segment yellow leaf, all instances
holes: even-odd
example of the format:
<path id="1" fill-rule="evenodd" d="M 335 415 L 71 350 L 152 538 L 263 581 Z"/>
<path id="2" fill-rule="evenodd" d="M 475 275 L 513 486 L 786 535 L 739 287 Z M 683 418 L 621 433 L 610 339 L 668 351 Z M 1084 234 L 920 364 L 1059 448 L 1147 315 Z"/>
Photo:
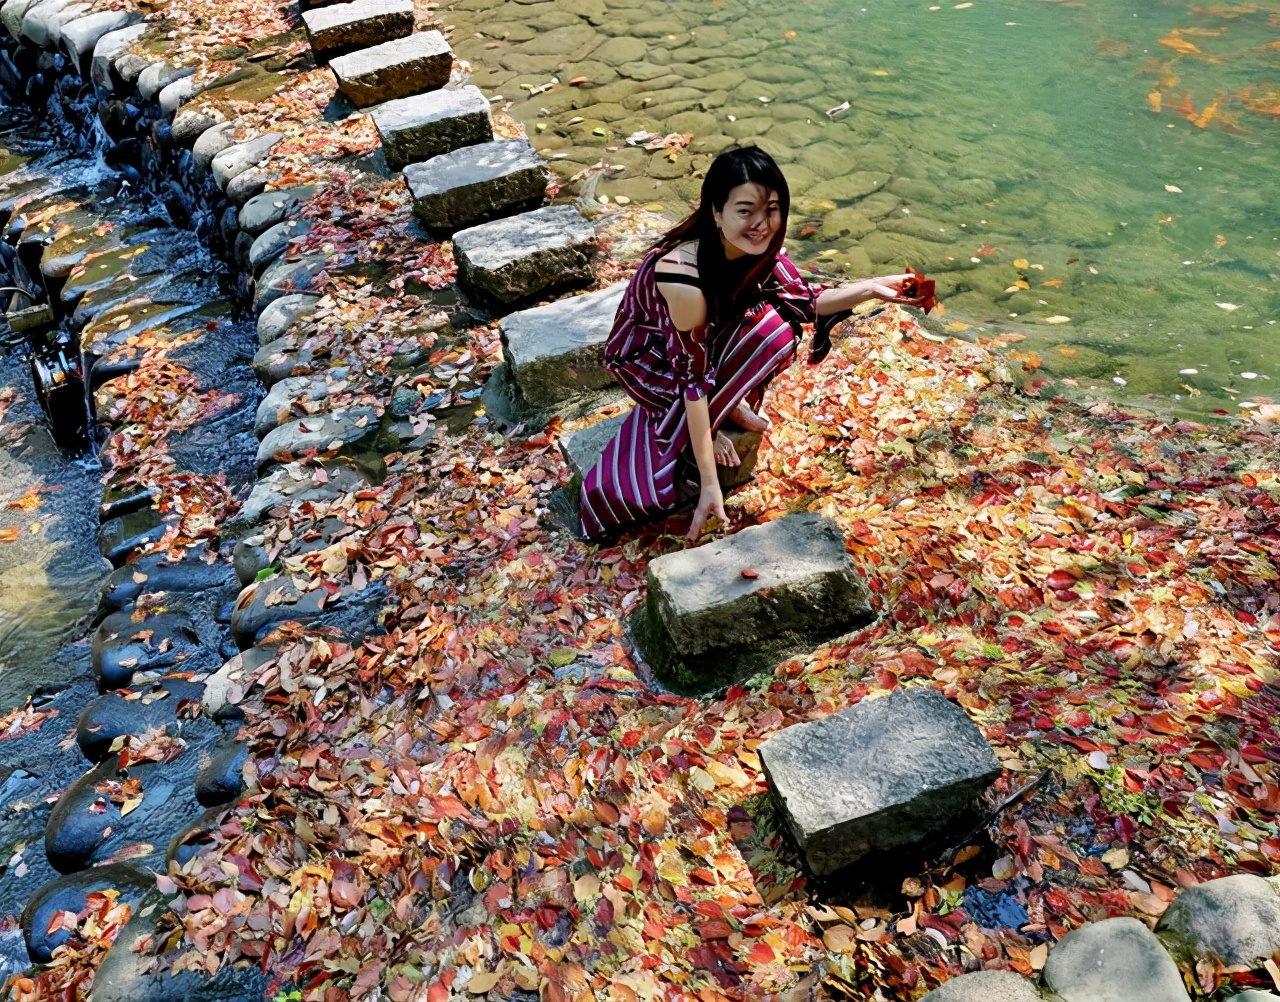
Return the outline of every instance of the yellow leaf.
<path id="1" fill-rule="evenodd" d="M 1014 259 L 1013 266 L 1016 268 L 1021 269 L 1025 269 L 1029 267 L 1029 263 L 1027 259 L 1024 258 Z"/>
<path id="2" fill-rule="evenodd" d="M 484 994 L 495 988 L 501 977 L 499 972 L 490 972 L 480 971 L 473 974 L 466 984 L 466 991 L 472 994 Z"/>

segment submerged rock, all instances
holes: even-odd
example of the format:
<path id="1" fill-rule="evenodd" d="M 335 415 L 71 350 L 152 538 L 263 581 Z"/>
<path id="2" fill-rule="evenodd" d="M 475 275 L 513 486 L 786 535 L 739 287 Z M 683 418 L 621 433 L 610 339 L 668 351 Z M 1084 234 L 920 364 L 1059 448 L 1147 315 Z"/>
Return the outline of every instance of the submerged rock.
<path id="1" fill-rule="evenodd" d="M 125 736 L 139 736 L 150 730 L 161 728 L 175 734 L 179 728 L 179 713 L 188 708 L 201 705 L 205 685 L 182 676 L 169 676 L 124 692 L 114 691 L 96 698 L 83 712 L 76 726 L 76 742 L 86 757 L 95 762 L 103 760 L 109 755 L 116 739 Z"/>
<path id="2" fill-rule="evenodd" d="M 245 787 L 242 771 L 248 756 L 248 745 L 241 741 L 230 741 L 217 747 L 209 760 L 198 772 L 195 781 L 196 796 L 200 803 L 208 807 L 224 804 L 238 797 Z"/>
<path id="3" fill-rule="evenodd" d="M 107 616 L 94 633 L 92 643 L 92 662 L 101 690 L 106 691 L 127 686 L 135 673 L 171 668 L 194 659 L 201 649 L 200 640 L 193 621 L 181 612 L 162 612 L 136 615 L 131 611 L 122 611 Z"/>
<path id="4" fill-rule="evenodd" d="M 174 561 L 168 551 L 146 555 L 115 570 L 105 582 L 99 604 L 99 610 L 107 613 L 119 611 L 133 604 L 141 595 L 165 592 L 196 592 L 223 587 L 232 583 L 233 571 L 225 561 L 216 559 L 212 561 L 205 559 L 209 552 L 206 547 L 200 546 L 184 552 L 182 559 Z"/>
<path id="5" fill-rule="evenodd" d="M 110 519 L 102 524 L 98 534 L 98 544 L 103 555 L 117 567 L 123 564 L 135 550 L 158 541 L 162 538 L 167 527 L 159 512 L 154 509 L 148 508 Z"/>
<path id="6" fill-rule="evenodd" d="M 131 905 L 156 889 L 154 876 L 134 866 L 116 863 L 70 874 L 48 883 L 39 889 L 22 912 L 20 924 L 31 960 L 36 963 L 48 963 L 52 958 L 53 951 L 70 940 L 71 932 L 60 926 L 53 933 L 48 930 L 59 912 L 79 913 L 85 909 L 89 894 L 116 891 L 120 900 Z"/>

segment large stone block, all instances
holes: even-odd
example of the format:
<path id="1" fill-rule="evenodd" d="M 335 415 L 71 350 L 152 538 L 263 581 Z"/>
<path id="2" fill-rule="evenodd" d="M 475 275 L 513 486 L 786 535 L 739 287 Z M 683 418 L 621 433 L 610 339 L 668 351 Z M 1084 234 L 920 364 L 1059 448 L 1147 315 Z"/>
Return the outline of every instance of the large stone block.
<path id="1" fill-rule="evenodd" d="M 626 282 L 618 282 L 602 291 L 576 296 L 509 315 L 500 322 L 500 333 L 509 374 L 524 401 L 534 407 L 550 407 L 580 392 L 603 389 L 613 383 L 613 377 L 602 365 L 602 352 L 626 286 Z"/>
<path id="2" fill-rule="evenodd" d="M 697 658 L 719 649 L 745 646 L 786 633 L 835 635 L 870 612 L 865 589 L 848 555 L 841 532 L 833 521 L 815 513 L 800 513 L 739 531 L 733 535 L 699 547 L 666 554 L 651 561 L 648 568 L 648 613 L 663 629 L 680 659 Z"/>
<path id="3" fill-rule="evenodd" d="M 131 45 L 145 35 L 149 26 L 144 23 L 139 23 L 109 32 L 100 37 L 94 46 L 90 69 L 90 76 L 93 84 L 98 90 L 108 92 L 114 91 L 116 86 L 116 77 L 113 72 L 113 67 L 116 60 L 128 50 Z"/>
<path id="4" fill-rule="evenodd" d="M 976 796 L 1000 774 L 1000 765 L 989 745 L 961 708 L 930 687 L 896 691 L 885 698 L 867 700 L 830 717 L 789 727 L 765 740 L 758 752 L 771 789 L 781 802 L 790 828 L 812 871 L 821 876 L 833 873 L 873 852 L 924 843 L 972 813 Z"/>
<path id="5" fill-rule="evenodd" d="M 393 170 L 473 144 L 492 141 L 493 137 L 489 103 L 477 87 L 468 86 L 456 89 L 435 91 L 387 102 L 374 109 L 371 115 L 380 138 L 387 164 Z"/>
<path id="6" fill-rule="evenodd" d="M 453 51 L 440 31 L 431 30 L 412 34 L 335 57 L 329 65 L 337 77 L 339 89 L 359 108 L 439 89 L 449 81 L 453 63 Z"/>
<path id="7" fill-rule="evenodd" d="M 1211 956 L 1217 957 L 1223 964 L 1257 968 L 1280 952 L 1280 895 L 1268 880 L 1256 875 L 1238 874 L 1202 883 L 1182 891 L 1160 919 L 1156 931 L 1175 957 L 1189 963 Z"/>
<path id="8" fill-rule="evenodd" d="M 1084 926 L 1068 934 L 1053 948 L 1043 971 L 1044 986 L 1058 995 L 1065 1002 L 1188 1002 L 1189 998 L 1176 964 L 1145 924 L 1133 918 L 1118 917 Z"/>
<path id="9" fill-rule="evenodd" d="M 544 198 L 550 172 L 531 145 L 524 139 L 494 141 L 465 147 L 422 163 L 409 165 L 403 172 L 414 201 L 415 212 L 431 230 L 447 232 L 488 220 L 537 207 Z"/>
<path id="10" fill-rule="evenodd" d="M 100 38 L 109 33 L 129 26 L 141 20 L 141 14 L 125 11 L 103 11 L 80 18 L 65 25 L 62 31 L 63 45 L 82 78 L 88 78 L 93 51 Z"/>
<path id="11" fill-rule="evenodd" d="M 304 11 L 302 17 L 310 43 L 318 61 L 323 62 L 337 55 L 411 35 L 414 25 L 414 5 L 412 0 L 352 0 L 352 2 L 335 4 L 315 10 Z"/>
<path id="12" fill-rule="evenodd" d="M 492 304 L 509 305 L 554 291 L 590 283 L 593 277 L 592 260 L 596 250 L 594 226 L 572 205 L 555 205 L 461 230 L 454 235 L 454 250 L 458 268 L 458 284 L 470 295 Z"/>

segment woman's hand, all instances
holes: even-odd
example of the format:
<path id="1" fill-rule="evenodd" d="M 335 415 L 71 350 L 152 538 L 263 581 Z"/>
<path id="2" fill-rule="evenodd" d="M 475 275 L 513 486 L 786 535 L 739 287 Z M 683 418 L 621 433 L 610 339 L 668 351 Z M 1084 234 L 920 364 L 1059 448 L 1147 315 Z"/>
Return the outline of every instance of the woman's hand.
<path id="1" fill-rule="evenodd" d="M 908 274 L 875 277 L 865 280 L 861 284 L 865 286 L 869 298 L 877 298 L 886 302 L 918 307 L 922 306 L 925 301 L 923 297 L 912 298 L 904 296 L 902 292 L 904 283 L 913 276 Z"/>
<path id="2" fill-rule="evenodd" d="M 698 541 L 710 516 L 714 515 L 724 522 L 728 521 L 723 504 L 723 495 L 717 478 L 702 485 L 698 504 L 693 514 L 689 530 L 685 537 L 688 543 L 692 544 Z"/>
<path id="3" fill-rule="evenodd" d="M 723 466 L 739 466 L 741 462 L 731 439 L 722 432 L 718 432 L 713 444 L 716 463 Z"/>

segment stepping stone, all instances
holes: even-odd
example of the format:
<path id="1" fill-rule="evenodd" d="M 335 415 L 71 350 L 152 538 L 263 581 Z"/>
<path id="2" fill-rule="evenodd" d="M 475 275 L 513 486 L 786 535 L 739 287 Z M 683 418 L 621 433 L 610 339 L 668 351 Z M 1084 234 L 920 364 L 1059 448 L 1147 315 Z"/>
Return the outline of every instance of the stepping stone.
<path id="1" fill-rule="evenodd" d="M 261 441 L 256 456 L 257 467 L 260 472 L 274 462 L 288 462 L 313 456 L 359 453 L 370 450 L 380 428 L 380 414 L 370 407 L 354 407 L 323 414 L 313 415 L 286 423 L 271 430 Z"/>
<path id="2" fill-rule="evenodd" d="M 379 135 L 388 167 L 394 170 L 470 145 L 492 141 L 493 136 L 489 102 L 477 87 L 466 86 L 456 89 L 436 91 L 386 102 L 373 110 L 371 116 Z"/>
<path id="3" fill-rule="evenodd" d="M 370 487 L 370 480 L 366 475 L 348 463 L 340 460 L 325 467 L 304 467 L 299 464 L 290 464 L 274 468 L 255 484 L 236 519 L 251 526 L 258 524 L 270 510 L 278 506 L 309 501 L 324 501 Z"/>
<path id="4" fill-rule="evenodd" d="M 601 390 L 613 384 L 613 377 L 602 365 L 603 350 L 627 284 L 624 280 L 598 292 L 575 296 L 508 315 L 500 323 L 500 333 L 508 373 L 523 401 L 536 408 L 550 407 L 579 393 Z"/>
<path id="5" fill-rule="evenodd" d="M 132 905 L 155 888 L 155 877 L 131 865 L 115 863 L 68 875 L 50 882 L 39 889 L 23 910 L 20 923 L 30 959 L 36 963 L 49 963 L 54 950 L 68 942 L 72 933 L 60 925 L 52 934 L 48 929 L 59 912 L 67 911 L 77 914 L 86 908 L 89 894 L 118 891 L 118 901 Z"/>
<path id="6" fill-rule="evenodd" d="M 429 229 L 445 233 L 497 217 L 536 208 L 544 200 L 551 173 L 528 141 L 517 139 L 476 144 L 406 167 L 403 173 L 414 201 L 415 212 Z"/>
<path id="7" fill-rule="evenodd" d="M 492 304 L 508 305 L 562 289 L 588 284 L 593 280 L 592 263 L 596 250 L 594 225 L 573 205 L 554 205 L 457 231 L 453 239 L 458 284 L 470 295 Z"/>
<path id="8" fill-rule="evenodd" d="M 76 725 L 76 740 L 81 750 L 90 761 L 98 762 L 107 757 L 115 740 L 123 736 L 138 736 L 151 729 L 162 728 L 175 734 L 179 727 L 178 714 L 182 707 L 201 704 L 204 691 L 202 683 L 175 676 L 158 679 L 149 684 L 133 688 L 128 693 L 110 692 L 95 699 L 85 708 Z"/>
<path id="9" fill-rule="evenodd" d="M 1041 1002 L 1041 995 L 1033 983 L 1014 973 L 1006 971 L 980 971 L 953 978 L 923 997 L 919 1002 Z"/>
<path id="10" fill-rule="evenodd" d="M 1145 924 L 1133 918 L 1118 917 L 1086 925 L 1066 935 L 1051 951 L 1042 974 L 1044 987 L 1056 993 L 1063 1002 L 1188 1002 L 1189 998 L 1176 964 Z"/>
<path id="11" fill-rule="evenodd" d="M 414 0 L 354 0 L 301 13 L 308 39 L 318 62 L 322 64 L 337 55 L 410 35 L 414 29 Z"/>
<path id="12" fill-rule="evenodd" d="M 349 98 L 356 107 L 367 107 L 386 101 L 436 90 L 448 83 L 453 66 L 453 52 L 441 32 L 432 30 L 411 34 L 336 57 L 329 64 L 337 79 L 339 90 Z"/>
<path id="13" fill-rule="evenodd" d="M 754 645 L 787 634 L 829 638 L 873 617 L 864 586 L 845 549 L 843 537 L 834 521 L 814 513 L 800 513 L 748 528 L 710 544 L 657 557 L 648 564 L 647 615 L 680 660 L 700 660 L 723 650 Z"/>
<path id="14" fill-rule="evenodd" d="M 92 639 L 92 664 L 100 691 L 106 692 L 128 686 L 135 673 L 169 669 L 191 662 L 200 662 L 201 644 L 194 622 L 182 612 L 163 612 L 135 615 L 131 609 L 108 615 L 96 629 Z"/>
<path id="15" fill-rule="evenodd" d="M 767 739 L 758 750 L 769 785 L 782 806 L 791 832 L 813 873 L 826 877 L 874 852 L 886 852 L 926 842 L 973 815 L 976 797 L 1001 774 L 1001 766 L 981 733 L 961 709 L 931 687 L 895 691 L 885 698 L 869 699 L 827 718 L 788 727 Z M 706 547 L 684 552 L 697 555 Z"/>
<path id="16" fill-rule="evenodd" d="M 1197 960 L 1214 956 L 1226 966 L 1240 965 L 1250 969 L 1258 968 L 1280 951 L 1280 894 L 1269 881 L 1257 875 L 1237 874 L 1202 883 L 1183 890 L 1165 912 L 1156 927 L 1156 933 L 1176 958 L 1193 966 Z"/>

